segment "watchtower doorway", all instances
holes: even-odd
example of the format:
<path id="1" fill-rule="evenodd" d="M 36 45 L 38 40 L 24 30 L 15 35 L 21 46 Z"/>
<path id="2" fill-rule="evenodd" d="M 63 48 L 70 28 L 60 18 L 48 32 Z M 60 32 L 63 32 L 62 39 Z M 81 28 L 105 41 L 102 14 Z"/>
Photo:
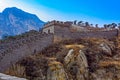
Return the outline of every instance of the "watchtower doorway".
<path id="1" fill-rule="evenodd" d="M 50 33 L 50 29 L 49 28 L 48 33 Z"/>

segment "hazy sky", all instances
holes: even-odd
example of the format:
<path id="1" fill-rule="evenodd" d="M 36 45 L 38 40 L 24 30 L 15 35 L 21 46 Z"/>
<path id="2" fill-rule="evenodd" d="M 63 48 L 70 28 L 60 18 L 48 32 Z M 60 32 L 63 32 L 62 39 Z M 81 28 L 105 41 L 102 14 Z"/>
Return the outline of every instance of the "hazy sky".
<path id="1" fill-rule="evenodd" d="M 2 12 L 4 8 L 9 7 L 17 7 L 23 10 L 37 15 L 40 19 L 44 21 L 59 20 L 64 20 L 62 21 L 70 20 L 74 21 L 75 20 L 81 20 L 90 22 L 94 24 L 95 23 L 102 24 L 106 23 L 110 23 L 114 22 L 119 23 L 120 21 L 120 0 L 0 0 L 0 12 Z"/>

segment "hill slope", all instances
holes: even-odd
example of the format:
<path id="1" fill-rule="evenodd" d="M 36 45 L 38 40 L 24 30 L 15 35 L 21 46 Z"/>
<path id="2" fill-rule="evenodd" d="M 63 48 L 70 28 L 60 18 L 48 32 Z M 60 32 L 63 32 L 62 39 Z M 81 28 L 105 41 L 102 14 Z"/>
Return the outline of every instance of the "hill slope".
<path id="1" fill-rule="evenodd" d="M 35 30 L 39 30 L 39 28 L 41 28 L 44 23 L 44 22 L 39 19 L 36 15 L 25 12 L 15 7 L 10 7 L 12 8 L 7 8 L 1 13 L 0 14 L 0 37 L 8 35 L 17 35 L 33 29 Z"/>
<path id="2" fill-rule="evenodd" d="M 6 73 L 22 77 L 25 77 L 31 80 L 120 80 L 120 62 L 120 55 L 117 49 L 117 45 L 114 43 L 117 41 L 112 40 L 98 39 L 92 38 L 90 39 L 84 39 L 72 40 L 66 41 L 52 45 L 45 49 L 41 52 L 38 54 L 37 54 L 30 56 L 19 62 L 8 70 Z M 20 71 L 22 72 L 19 72 Z"/>

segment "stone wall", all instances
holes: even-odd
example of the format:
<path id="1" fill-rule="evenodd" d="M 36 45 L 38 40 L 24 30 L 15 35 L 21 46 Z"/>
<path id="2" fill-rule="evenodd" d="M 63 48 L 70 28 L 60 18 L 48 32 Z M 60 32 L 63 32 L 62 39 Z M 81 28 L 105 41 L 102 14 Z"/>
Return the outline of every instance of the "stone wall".
<path id="1" fill-rule="evenodd" d="M 54 42 L 58 42 L 65 39 L 70 39 L 72 37 L 69 35 L 70 33 L 69 27 L 68 27 L 54 26 L 56 27 L 53 29 L 55 29 L 54 36 Z"/>
<path id="2" fill-rule="evenodd" d="M 31 34 L 25 37 L 24 38 L 20 37 L 17 39 L 10 40 L 2 43 L 0 45 L 0 72 L 2 72 L 11 66 L 11 64 L 13 64 L 27 56 L 32 54 L 40 52 L 42 49 L 52 44 L 53 42 L 53 34 L 44 34 L 38 33 L 33 35 Z"/>
<path id="3" fill-rule="evenodd" d="M 117 37 L 118 35 L 118 30 L 114 30 L 104 31 L 94 31 L 80 32 L 75 32 L 71 31 L 70 27 L 64 27 L 56 26 L 55 28 L 54 41 L 56 42 L 66 39 L 72 39 L 85 38 L 103 38 L 110 39 L 114 37 Z"/>
<path id="4" fill-rule="evenodd" d="M 100 31 L 96 32 L 98 31 L 94 32 L 84 32 L 80 33 L 80 32 L 71 33 L 71 38 L 75 39 L 80 38 L 103 38 L 110 39 L 116 37 L 117 37 L 117 33 L 118 35 L 117 30 L 113 30 L 111 31 Z"/>
<path id="5" fill-rule="evenodd" d="M 53 26 L 44 28 L 43 31 L 43 33 L 48 33 L 46 34 L 50 33 L 54 33 L 54 24 Z"/>

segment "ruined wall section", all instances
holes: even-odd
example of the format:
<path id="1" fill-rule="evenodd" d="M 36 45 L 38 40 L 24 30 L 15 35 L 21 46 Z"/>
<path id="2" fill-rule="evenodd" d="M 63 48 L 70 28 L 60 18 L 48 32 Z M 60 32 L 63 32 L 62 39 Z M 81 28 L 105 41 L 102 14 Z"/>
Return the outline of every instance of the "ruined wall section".
<path id="1" fill-rule="evenodd" d="M 116 31 L 118 32 L 118 37 L 120 37 L 120 30 Z"/>
<path id="2" fill-rule="evenodd" d="M 103 31 L 88 31 L 84 32 L 86 31 L 82 32 L 76 32 L 78 31 L 75 32 L 71 31 L 70 27 L 67 27 L 55 26 L 54 42 L 58 42 L 65 39 L 72 39 L 85 38 L 103 38 L 110 39 L 116 37 L 117 37 L 118 33 L 118 31 L 117 30 Z"/>
<path id="3" fill-rule="evenodd" d="M 21 37 L 11 40 L 4 42 L 0 44 L 0 72 L 2 72 L 8 68 L 13 64 L 22 59 L 25 57 L 27 57 L 29 55 L 34 54 L 39 52 L 46 47 L 52 44 L 53 42 L 53 34 L 44 34 L 38 33 L 36 34 L 32 34 L 24 36 L 26 37 Z"/>
<path id="4" fill-rule="evenodd" d="M 77 25 L 72 23 L 69 21 L 65 22 L 57 21 L 53 20 L 55 21 L 47 22 L 49 23 L 45 24 L 43 31 L 44 32 L 49 33 L 47 32 L 54 33 L 54 42 L 56 42 L 66 39 L 70 39 L 85 38 L 92 38 L 90 37 L 95 38 L 104 38 L 109 39 L 115 37 L 116 37 L 120 34 L 118 30 L 116 29 L 107 30 L 107 29 L 103 28 L 99 28 L 87 27 L 83 27 L 77 26 Z"/>
<path id="5" fill-rule="evenodd" d="M 54 33 L 54 25 L 50 26 L 52 27 L 47 27 L 43 29 L 43 33 L 48 33 L 46 34 L 50 33 Z"/>
<path id="6" fill-rule="evenodd" d="M 54 40 L 54 42 L 58 42 L 65 39 L 71 39 L 71 34 L 70 27 L 66 26 L 67 27 L 62 26 L 62 27 L 58 25 L 56 26 L 55 27 Z"/>
<path id="7" fill-rule="evenodd" d="M 117 33 L 118 35 L 117 30 L 112 30 L 110 31 L 100 31 L 92 32 L 94 31 L 88 32 L 80 32 L 82 33 L 78 32 L 71 33 L 71 38 L 75 39 L 80 38 L 101 38 L 110 39 L 116 37 L 117 37 Z"/>

